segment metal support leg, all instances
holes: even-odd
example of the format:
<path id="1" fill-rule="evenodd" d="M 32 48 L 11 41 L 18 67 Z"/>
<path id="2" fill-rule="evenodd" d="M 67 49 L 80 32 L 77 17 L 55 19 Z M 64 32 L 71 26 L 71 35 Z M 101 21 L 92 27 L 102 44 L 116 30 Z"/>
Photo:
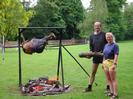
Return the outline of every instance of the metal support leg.
<path id="1" fill-rule="evenodd" d="M 21 51 L 20 46 L 21 40 L 20 42 L 21 38 L 21 32 L 19 27 L 18 32 L 19 30 L 18 41 L 18 51 L 19 55 L 18 53 L 19 61 L 19 88 L 22 84 L 22 77 L 21 64 Z"/>
<path id="2" fill-rule="evenodd" d="M 63 62 L 62 51 L 62 47 L 61 50 L 61 61 L 60 59 L 61 63 L 61 68 L 62 80 L 62 86 L 64 90 L 64 75 Z"/>
<path id="3" fill-rule="evenodd" d="M 89 78 L 90 76 L 88 72 L 87 72 L 77 60 L 65 47 L 65 46 L 62 45 L 62 46 L 69 54 L 76 62 L 81 68 L 88 76 Z M 94 84 L 97 86 L 97 83 Z"/>

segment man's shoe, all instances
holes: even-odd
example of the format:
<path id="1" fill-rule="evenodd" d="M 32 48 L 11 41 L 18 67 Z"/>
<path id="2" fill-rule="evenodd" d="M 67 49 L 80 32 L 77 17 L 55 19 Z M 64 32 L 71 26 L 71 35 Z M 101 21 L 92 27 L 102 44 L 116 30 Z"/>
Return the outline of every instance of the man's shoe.
<path id="1" fill-rule="evenodd" d="M 86 90 L 83 92 L 91 92 L 92 90 L 92 89 L 88 87 L 84 89 Z"/>

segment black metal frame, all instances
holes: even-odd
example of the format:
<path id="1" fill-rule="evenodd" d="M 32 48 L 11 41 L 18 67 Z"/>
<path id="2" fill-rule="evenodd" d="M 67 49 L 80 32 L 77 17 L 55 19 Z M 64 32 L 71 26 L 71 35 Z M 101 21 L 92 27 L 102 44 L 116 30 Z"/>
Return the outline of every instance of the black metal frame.
<path id="1" fill-rule="evenodd" d="M 62 45 L 62 35 L 63 29 L 66 29 L 62 27 L 21 27 L 19 28 L 18 29 L 19 33 L 18 38 L 18 49 L 19 47 L 18 51 L 19 65 L 19 87 L 23 86 L 22 85 L 22 70 L 21 66 L 22 68 L 21 63 L 21 45 L 20 47 L 21 41 L 21 34 L 24 29 L 60 29 L 60 36 L 59 45 L 58 60 L 57 75 L 57 80 L 59 80 L 60 67 L 61 65 L 61 69 L 62 81 L 62 85 L 64 89 L 64 74 L 63 63 L 62 50 L 62 46 L 69 54 L 76 62 L 86 74 L 90 77 L 90 76 L 87 72 L 77 60 L 65 47 L 66 46 Z"/>

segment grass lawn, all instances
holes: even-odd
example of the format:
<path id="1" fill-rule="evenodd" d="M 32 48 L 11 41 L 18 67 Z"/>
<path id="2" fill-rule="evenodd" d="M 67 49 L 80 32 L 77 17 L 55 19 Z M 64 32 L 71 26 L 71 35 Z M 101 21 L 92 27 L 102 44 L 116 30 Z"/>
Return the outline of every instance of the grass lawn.
<path id="1" fill-rule="evenodd" d="M 87 86 L 88 78 L 87 76 L 79 66 L 67 52 L 63 49 L 63 58 L 64 72 L 65 84 L 70 84 L 71 86 L 71 90 L 70 92 L 58 95 L 34 97 L 28 96 L 22 96 L 20 93 L 18 85 L 18 53 L 16 49 L 6 49 L 5 58 L 5 62 L 6 63 L 2 64 L 2 54 L 0 54 L 0 99 L 109 99 L 109 97 L 105 96 L 104 93 L 105 87 L 106 85 L 105 76 L 102 69 L 101 65 L 100 65 L 96 76 L 96 80 L 95 80 L 98 84 L 98 86 L 93 85 L 93 91 L 90 93 L 83 93 L 84 88 Z M 46 50 L 41 54 L 39 54 L 27 55 L 22 52 L 22 80 L 23 84 L 27 83 L 29 79 L 32 79 L 40 77 L 45 76 L 51 77 L 56 76 L 57 69 L 58 53 L 58 49 L 56 48 L 49 48 Z M 132 99 L 133 93 L 132 88 L 133 90 L 133 79 L 132 81 L 133 75 L 133 60 L 132 62 L 133 54 L 133 41 L 125 41 L 127 42 L 122 42 L 118 43 L 119 45 L 120 50 L 119 61 L 117 69 L 117 74 L 119 94 L 119 99 Z M 80 59 L 77 54 L 84 51 L 88 51 L 88 45 L 78 45 L 74 46 L 68 46 L 66 47 L 71 53 L 80 63 L 90 74 L 91 68 L 91 60 L 87 59 Z"/>

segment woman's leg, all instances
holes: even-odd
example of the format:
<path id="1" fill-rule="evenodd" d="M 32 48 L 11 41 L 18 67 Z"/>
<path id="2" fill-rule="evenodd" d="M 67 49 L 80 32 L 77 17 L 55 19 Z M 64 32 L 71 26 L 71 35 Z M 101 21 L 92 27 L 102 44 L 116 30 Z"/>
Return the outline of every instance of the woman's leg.
<path id="1" fill-rule="evenodd" d="M 106 79 L 110 87 L 110 93 L 113 93 L 113 85 L 111 81 L 110 72 L 109 74 L 109 69 L 104 69 L 105 75 L 106 75 Z"/>
<path id="2" fill-rule="evenodd" d="M 109 73 L 111 78 L 112 86 L 113 84 L 113 94 L 117 96 L 118 94 L 118 90 L 117 86 L 118 88 L 117 84 L 116 75 L 116 70 L 114 69 L 109 69 Z"/>

